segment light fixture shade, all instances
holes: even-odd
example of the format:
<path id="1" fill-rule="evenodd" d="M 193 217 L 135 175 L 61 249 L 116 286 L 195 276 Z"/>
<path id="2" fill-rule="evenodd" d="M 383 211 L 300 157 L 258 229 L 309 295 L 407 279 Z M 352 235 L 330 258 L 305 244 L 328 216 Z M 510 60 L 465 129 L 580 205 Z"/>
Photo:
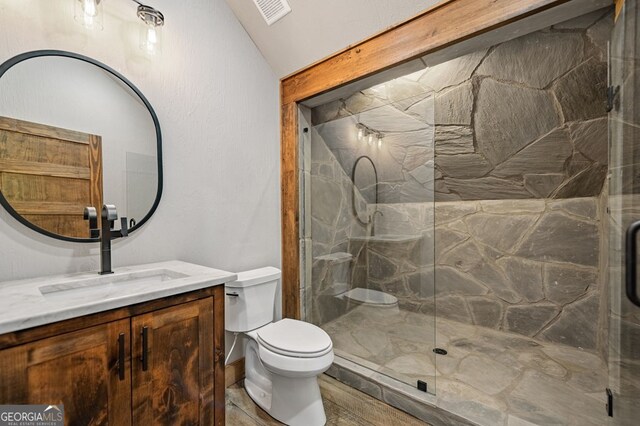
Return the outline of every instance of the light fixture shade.
<path id="1" fill-rule="evenodd" d="M 140 48 L 146 53 L 150 55 L 157 55 L 161 53 L 162 49 L 162 26 L 156 26 L 150 23 L 146 23 L 141 25 L 140 34 Z"/>
<path id="2" fill-rule="evenodd" d="M 162 28 L 164 24 L 164 16 L 157 10 L 149 6 L 140 5 L 137 12 L 137 16 L 142 20 L 143 24 L 140 30 L 140 48 L 146 53 L 150 55 L 157 55 L 161 53 L 162 37 Z"/>
<path id="3" fill-rule="evenodd" d="M 101 30 L 103 29 L 103 20 L 102 5 L 103 1 L 99 0 L 74 0 L 74 20 L 86 28 Z"/>

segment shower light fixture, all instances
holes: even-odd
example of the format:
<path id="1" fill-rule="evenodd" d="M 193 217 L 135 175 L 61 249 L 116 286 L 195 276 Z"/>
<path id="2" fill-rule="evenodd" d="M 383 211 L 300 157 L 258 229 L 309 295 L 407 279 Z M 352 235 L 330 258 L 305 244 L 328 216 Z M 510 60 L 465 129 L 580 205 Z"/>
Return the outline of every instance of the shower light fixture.
<path id="1" fill-rule="evenodd" d="M 145 25 L 141 25 L 140 34 L 140 48 L 147 53 L 151 55 L 155 55 L 161 52 L 161 29 L 164 24 L 164 17 L 161 12 L 136 0 L 131 0 L 138 5 L 137 10 L 137 15 Z M 105 0 L 74 0 L 74 16 L 75 20 L 86 28 L 103 30 L 103 19 L 102 6 Z"/>
<path id="2" fill-rule="evenodd" d="M 374 135 L 373 133 L 369 133 L 368 138 L 368 145 L 372 146 L 374 139 Z"/>
<path id="3" fill-rule="evenodd" d="M 363 126 L 359 124 L 357 126 L 357 137 L 358 141 L 362 141 L 364 139 L 365 135 L 365 130 Z"/>
<path id="4" fill-rule="evenodd" d="M 380 149 L 382 147 L 382 143 L 383 135 L 380 133 L 378 133 L 377 136 L 377 147 Z"/>

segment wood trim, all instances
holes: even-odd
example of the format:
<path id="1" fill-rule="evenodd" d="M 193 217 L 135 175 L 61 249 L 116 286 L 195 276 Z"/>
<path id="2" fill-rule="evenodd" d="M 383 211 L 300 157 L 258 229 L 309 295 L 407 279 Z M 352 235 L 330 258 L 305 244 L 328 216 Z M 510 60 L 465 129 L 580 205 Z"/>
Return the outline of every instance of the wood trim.
<path id="1" fill-rule="evenodd" d="M 226 406 L 225 395 L 225 368 L 224 364 L 225 360 L 225 329 L 224 325 L 225 311 L 225 300 L 224 285 L 219 285 L 213 289 L 214 299 L 214 324 L 213 328 L 214 336 L 213 335 L 214 355 L 213 371 L 214 377 L 214 388 L 213 392 L 214 398 L 214 405 L 213 409 L 214 415 L 214 426 L 225 426 L 225 410 Z"/>
<path id="2" fill-rule="evenodd" d="M 300 279 L 299 273 L 300 269 L 299 263 L 300 259 L 299 246 L 299 181 L 298 158 L 298 110 L 296 102 L 282 105 L 281 125 L 282 129 L 281 156 L 282 214 L 282 310 L 283 317 L 300 319 L 299 283 Z"/>
<path id="3" fill-rule="evenodd" d="M 352 47 L 313 66 L 303 70 L 282 81 L 282 105 L 298 102 L 353 81 L 425 55 L 566 2 L 570 0 L 458 0 L 442 3 L 403 23 Z"/>
<path id="4" fill-rule="evenodd" d="M 615 20 L 616 22 L 622 10 L 625 2 L 625 0 L 614 0 L 615 6 L 614 22 Z"/>
<path id="5" fill-rule="evenodd" d="M 281 80 L 281 180 L 282 234 L 282 309 L 284 317 L 300 318 L 299 189 L 298 166 L 298 112 L 297 103 L 312 97 L 431 53 L 565 3 L 570 0 L 451 0 L 442 2 L 411 19 L 325 59 Z"/>
<path id="6" fill-rule="evenodd" d="M 70 319 L 58 322 L 0 335 L 0 350 L 46 338 L 79 330 L 93 326 L 123 319 L 196 300 L 213 296 L 221 300 L 224 305 L 223 285 L 221 285 L 191 292 L 176 295 L 115 309 Z M 218 308 L 219 302 L 214 308 Z M 219 288 L 218 293 L 214 291 Z"/>
<path id="7" fill-rule="evenodd" d="M 33 135 L 40 136 L 83 144 L 89 144 L 90 140 L 88 134 L 72 130 L 55 127 L 43 124 L 30 122 L 7 117 L 0 117 L 0 129 Z"/>
<path id="8" fill-rule="evenodd" d="M 90 195 L 91 205 L 95 207 L 98 212 L 101 212 L 103 204 L 103 172 L 102 151 L 101 136 L 93 135 L 89 135 L 89 154 L 90 176 Z"/>
<path id="9" fill-rule="evenodd" d="M 241 358 L 225 366 L 225 387 L 229 388 L 228 387 L 240 381 L 245 377 L 245 358 Z"/>
<path id="10" fill-rule="evenodd" d="M 90 179 L 90 171 L 88 167 L 84 167 L 68 166 L 49 163 L 43 163 L 32 161 L 27 161 L 0 159 L 0 171 L 7 173 L 15 173 L 36 175 L 67 178 L 86 179 Z"/>

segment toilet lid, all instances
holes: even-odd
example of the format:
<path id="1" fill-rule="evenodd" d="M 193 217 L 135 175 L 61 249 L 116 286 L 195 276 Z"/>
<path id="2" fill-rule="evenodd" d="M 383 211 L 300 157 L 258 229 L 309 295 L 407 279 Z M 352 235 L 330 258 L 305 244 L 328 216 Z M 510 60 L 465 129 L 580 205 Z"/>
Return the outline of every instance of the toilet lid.
<path id="1" fill-rule="evenodd" d="M 290 319 L 283 319 L 262 328 L 258 330 L 258 341 L 270 350 L 280 354 L 301 357 L 310 357 L 319 356 L 331 350 L 332 344 L 330 337 L 324 330 L 312 324 L 301 321 Z"/>

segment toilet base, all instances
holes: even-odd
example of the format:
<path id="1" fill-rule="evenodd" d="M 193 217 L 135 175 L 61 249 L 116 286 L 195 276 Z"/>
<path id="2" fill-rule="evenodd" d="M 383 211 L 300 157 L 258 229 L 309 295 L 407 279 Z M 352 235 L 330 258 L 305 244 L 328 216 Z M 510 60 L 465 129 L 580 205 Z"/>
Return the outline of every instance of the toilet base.
<path id="1" fill-rule="evenodd" d="M 322 426 L 327 422 L 319 386 L 317 376 L 305 377 L 288 377 L 272 373 L 266 369 L 258 357 L 257 344 L 249 340 L 245 354 L 245 367 L 246 377 L 244 383 L 245 389 L 254 402 L 275 419 L 292 426 Z"/>
<path id="2" fill-rule="evenodd" d="M 295 426 L 320 426 L 326 424 L 326 418 L 319 386 L 317 381 L 317 377 L 301 378 L 297 378 L 293 379 L 281 376 L 273 376 L 273 389 L 271 410 L 268 412 L 276 419 L 288 425 Z"/>
<path id="3" fill-rule="evenodd" d="M 298 378 L 292 379 L 281 377 L 274 377 L 274 382 L 272 388 L 275 392 L 271 393 L 261 388 L 254 382 L 249 379 L 245 379 L 245 388 L 252 400 L 276 420 L 291 426 L 323 426 L 326 422 L 326 417 L 318 383 L 316 377 L 302 379 Z"/>

